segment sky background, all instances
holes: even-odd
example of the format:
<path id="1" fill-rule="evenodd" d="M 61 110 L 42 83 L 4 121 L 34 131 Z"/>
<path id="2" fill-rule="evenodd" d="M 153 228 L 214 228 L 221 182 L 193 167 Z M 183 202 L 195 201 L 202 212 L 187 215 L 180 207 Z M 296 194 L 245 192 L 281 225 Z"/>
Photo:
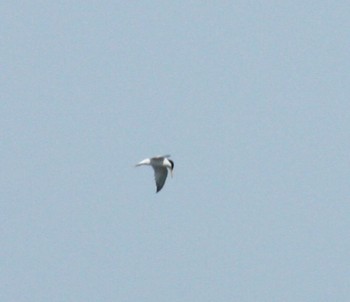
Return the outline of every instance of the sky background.
<path id="1" fill-rule="evenodd" d="M 299 302 L 350 301 L 350 159 L 350 7 L 348 1 L 4 1 L 0 7 L 0 301 L 8 302 L 181 301 Z M 174 177 L 168 179 L 162 191 L 156 195 L 152 168 L 132 166 L 143 158 L 170 153 L 175 163 Z"/>

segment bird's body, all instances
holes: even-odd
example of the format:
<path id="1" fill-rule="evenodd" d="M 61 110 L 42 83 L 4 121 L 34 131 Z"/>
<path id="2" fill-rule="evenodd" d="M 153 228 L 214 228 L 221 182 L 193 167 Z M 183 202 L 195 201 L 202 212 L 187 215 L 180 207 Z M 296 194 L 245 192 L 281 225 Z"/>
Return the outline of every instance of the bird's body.
<path id="1" fill-rule="evenodd" d="M 168 159 L 171 155 L 165 155 L 163 156 L 159 156 L 145 159 L 138 163 L 136 166 L 147 165 L 152 166 L 153 170 L 154 168 L 154 173 L 157 190 L 157 193 L 161 190 L 165 183 L 169 169 L 172 176 L 172 172 L 174 167 L 174 163 L 172 160 Z"/>

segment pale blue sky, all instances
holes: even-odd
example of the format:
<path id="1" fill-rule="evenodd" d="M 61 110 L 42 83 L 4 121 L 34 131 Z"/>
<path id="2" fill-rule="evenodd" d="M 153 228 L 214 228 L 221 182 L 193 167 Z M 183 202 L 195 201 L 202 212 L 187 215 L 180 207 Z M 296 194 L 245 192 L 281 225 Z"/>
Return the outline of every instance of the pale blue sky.
<path id="1" fill-rule="evenodd" d="M 291 302 L 350 301 L 350 187 L 350 4 L 345 1 L 28 1 L 6 1 L 1 5 L 0 92 L 0 197 L 0 300 L 6 302 L 115 301 L 178 302 L 190 301 Z M 174 178 L 168 179 L 162 191 L 156 195 L 152 169 L 145 167 L 136 169 L 132 166 L 145 157 L 170 153 L 175 163 Z"/>

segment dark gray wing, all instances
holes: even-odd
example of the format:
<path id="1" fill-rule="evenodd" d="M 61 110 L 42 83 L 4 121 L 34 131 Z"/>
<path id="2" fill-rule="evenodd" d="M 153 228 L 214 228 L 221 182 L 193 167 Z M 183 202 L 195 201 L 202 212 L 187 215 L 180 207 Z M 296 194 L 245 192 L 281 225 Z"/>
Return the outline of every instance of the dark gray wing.
<path id="1" fill-rule="evenodd" d="M 168 172 L 166 167 L 154 167 L 154 173 L 157 190 L 156 192 L 158 193 L 162 188 L 164 186 L 167 176 Z"/>

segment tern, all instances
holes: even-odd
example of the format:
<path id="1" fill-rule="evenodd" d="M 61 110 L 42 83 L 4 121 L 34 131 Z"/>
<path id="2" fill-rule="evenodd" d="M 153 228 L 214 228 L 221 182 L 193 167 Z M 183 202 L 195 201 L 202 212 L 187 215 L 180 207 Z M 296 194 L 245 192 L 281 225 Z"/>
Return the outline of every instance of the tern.
<path id="1" fill-rule="evenodd" d="M 158 193 L 163 187 L 167 178 L 168 170 L 169 168 L 172 177 L 173 175 L 174 162 L 172 160 L 168 159 L 171 155 L 163 155 L 145 159 L 136 164 L 136 168 L 138 166 L 146 165 L 151 166 L 154 170 L 154 175 L 157 189 L 156 193 Z"/>

